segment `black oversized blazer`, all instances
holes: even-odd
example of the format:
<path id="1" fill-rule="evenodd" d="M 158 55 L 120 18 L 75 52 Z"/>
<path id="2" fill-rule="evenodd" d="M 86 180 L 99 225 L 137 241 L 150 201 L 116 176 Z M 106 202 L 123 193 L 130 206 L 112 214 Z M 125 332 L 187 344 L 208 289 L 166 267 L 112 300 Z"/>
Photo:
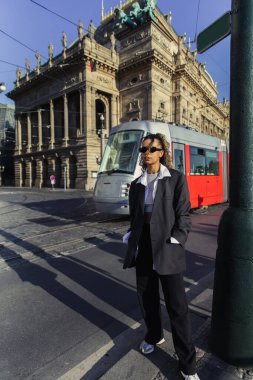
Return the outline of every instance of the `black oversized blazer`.
<path id="1" fill-rule="evenodd" d="M 150 224 L 150 232 L 154 267 L 158 273 L 162 275 L 179 273 L 185 270 L 185 251 L 184 246 L 188 236 L 191 226 L 191 221 L 189 213 L 190 209 L 190 204 L 187 183 L 183 174 L 171 168 L 169 171 L 171 175 L 158 180 L 157 187 Z M 144 220 L 144 208 L 145 186 L 137 182 L 138 178 L 131 183 L 129 195 L 129 201 L 131 224 L 130 228 L 131 234 L 128 242 L 127 251 L 123 267 L 125 269 L 135 265 L 135 258 L 139 240 L 142 231 Z M 170 237 L 174 237 L 180 244 L 174 244 L 170 242 Z"/>

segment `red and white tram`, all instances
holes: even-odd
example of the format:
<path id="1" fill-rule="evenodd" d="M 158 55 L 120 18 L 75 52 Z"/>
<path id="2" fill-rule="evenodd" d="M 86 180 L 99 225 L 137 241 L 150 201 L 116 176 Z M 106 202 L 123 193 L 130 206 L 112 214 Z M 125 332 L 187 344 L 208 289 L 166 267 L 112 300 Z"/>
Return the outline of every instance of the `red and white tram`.
<path id="1" fill-rule="evenodd" d="M 141 168 L 139 164 L 139 148 L 142 138 L 148 134 L 152 133 L 163 133 L 167 138 L 171 146 L 171 152 L 175 169 L 184 173 L 187 179 L 190 195 L 191 207 L 196 208 L 224 202 L 228 200 L 228 148 L 227 143 L 223 140 L 188 129 L 184 126 L 147 121 L 135 121 L 118 125 L 111 130 L 99 171 L 94 192 L 94 199 L 97 211 L 105 212 L 115 214 L 128 214 L 128 193 L 131 181 L 141 174 Z"/>

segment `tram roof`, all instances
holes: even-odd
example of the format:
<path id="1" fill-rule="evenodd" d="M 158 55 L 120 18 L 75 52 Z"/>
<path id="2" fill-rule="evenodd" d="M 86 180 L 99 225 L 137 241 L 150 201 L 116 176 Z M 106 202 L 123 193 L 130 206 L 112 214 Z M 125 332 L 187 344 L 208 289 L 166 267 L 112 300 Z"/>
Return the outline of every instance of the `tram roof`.
<path id="1" fill-rule="evenodd" d="M 146 121 L 140 120 L 142 121 L 133 121 L 120 124 L 113 128 L 112 127 L 111 133 L 114 133 L 119 131 L 128 130 L 136 130 L 140 129 L 142 130 L 153 134 L 158 133 L 162 133 L 166 135 L 166 137 L 170 138 L 170 131 L 168 127 L 168 124 L 162 122 Z"/>
<path id="2" fill-rule="evenodd" d="M 135 121 L 127 122 L 120 124 L 113 128 L 112 127 L 111 133 L 126 130 L 136 130 L 140 129 L 147 132 L 152 133 L 161 133 L 165 134 L 167 138 L 171 139 L 172 141 L 184 144 L 192 145 L 204 148 L 215 149 L 215 148 L 220 150 L 226 143 L 226 142 L 216 137 L 207 135 L 196 131 L 189 128 L 183 125 L 173 124 L 169 124 L 161 122 L 153 121 L 145 121 L 141 120 L 139 121 Z"/>
<path id="3" fill-rule="evenodd" d="M 204 134 L 188 128 L 185 126 L 181 125 L 169 124 L 171 139 L 175 142 L 191 145 L 198 146 L 204 148 L 215 148 L 220 149 L 224 144 L 223 140 L 220 139 L 216 137 Z"/>

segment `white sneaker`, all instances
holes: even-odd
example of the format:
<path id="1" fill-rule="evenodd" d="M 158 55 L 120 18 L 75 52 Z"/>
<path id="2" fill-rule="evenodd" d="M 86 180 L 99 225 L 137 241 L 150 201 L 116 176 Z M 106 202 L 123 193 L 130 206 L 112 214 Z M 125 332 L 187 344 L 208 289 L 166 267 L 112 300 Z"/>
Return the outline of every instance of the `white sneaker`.
<path id="1" fill-rule="evenodd" d="M 184 374 L 181 370 L 181 373 L 184 378 L 184 379 L 189 380 L 200 380 L 199 375 L 198 377 L 197 373 L 193 375 L 188 375 Z"/>
<path id="2" fill-rule="evenodd" d="M 150 344 L 144 340 L 143 340 L 139 348 L 142 353 L 146 355 L 147 354 L 149 354 L 153 352 L 155 348 L 155 345 Z M 157 341 L 156 345 L 160 345 L 165 342 L 165 339 L 163 338 L 158 342 Z"/>

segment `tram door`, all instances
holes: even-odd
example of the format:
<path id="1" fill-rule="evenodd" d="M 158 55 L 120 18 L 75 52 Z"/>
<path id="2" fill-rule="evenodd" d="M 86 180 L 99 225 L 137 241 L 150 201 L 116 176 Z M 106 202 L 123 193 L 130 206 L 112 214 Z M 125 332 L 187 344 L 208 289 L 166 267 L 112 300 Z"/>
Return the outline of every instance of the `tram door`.
<path id="1" fill-rule="evenodd" d="M 175 169 L 179 171 L 180 172 L 185 174 L 185 157 L 184 144 L 177 143 L 173 143 L 173 159 L 175 167 Z"/>

